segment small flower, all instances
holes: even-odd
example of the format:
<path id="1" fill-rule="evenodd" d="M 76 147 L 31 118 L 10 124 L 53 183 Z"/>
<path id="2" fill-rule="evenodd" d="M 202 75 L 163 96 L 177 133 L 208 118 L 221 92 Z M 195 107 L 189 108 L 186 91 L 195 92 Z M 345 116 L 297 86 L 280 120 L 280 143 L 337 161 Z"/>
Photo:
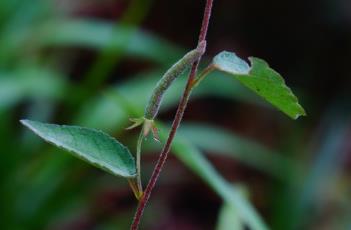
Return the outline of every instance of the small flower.
<path id="1" fill-rule="evenodd" d="M 142 125 L 142 128 L 143 136 L 146 137 L 149 135 L 150 131 L 152 132 L 154 140 L 158 142 L 160 142 L 158 132 L 158 130 L 154 121 L 154 120 L 147 119 L 143 117 L 139 118 L 130 118 L 129 120 L 134 123 L 130 126 L 125 129 L 129 130 L 135 128 Z"/>

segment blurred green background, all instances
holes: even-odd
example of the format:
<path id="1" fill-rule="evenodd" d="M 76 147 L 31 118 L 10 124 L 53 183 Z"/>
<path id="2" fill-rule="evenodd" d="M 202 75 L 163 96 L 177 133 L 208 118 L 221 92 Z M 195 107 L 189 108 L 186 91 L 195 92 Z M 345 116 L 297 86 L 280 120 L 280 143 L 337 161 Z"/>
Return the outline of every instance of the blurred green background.
<path id="1" fill-rule="evenodd" d="M 208 38 L 208 53 L 203 63 L 208 63 L 212 56 L 223 50 L 236 51 L 241 57 L 256 56 L 267 60 L 273 68 L 283 75 L 306 109 L 308 116 L 294 121 L 274 109 L 230 78 L 220 74 L 211 74 L 194 92 L 169 160 L 146 210 L 141 229 L 183 230 L 212 229 L 220 230 L 249 229 L 262 226 L 263 222 L 272 229 L 351 229 L 351 115 L 351 77 L 349 73 L 351 56 L 351 2 L 347 0 L 268 1 L 252 0 L 216 0 Z M 128 118 L 142 115 L 145 103 L 153 87 L 164 71 L 190 49 L 195 47 L 205 1 L 117 0 L 0 0 L 0 229 L 9 230 L 36 229 L 90 229 L 95 230 L 128 229 L 137 204 L 125 180 L 111 176 L 45 143 L 21 126 L 18 119 L 25 118 L 53 123 L 82 125 L 103 130 L 119 139 L 134 151 L 137 131 L 126 131 Z M 173 117 L 186 77 L 179 78 L 167 95 L 158 124 L 167 128 Z M 149 140 L 143 159 L 143 180 L 146 185 L 161 146 Z"/>

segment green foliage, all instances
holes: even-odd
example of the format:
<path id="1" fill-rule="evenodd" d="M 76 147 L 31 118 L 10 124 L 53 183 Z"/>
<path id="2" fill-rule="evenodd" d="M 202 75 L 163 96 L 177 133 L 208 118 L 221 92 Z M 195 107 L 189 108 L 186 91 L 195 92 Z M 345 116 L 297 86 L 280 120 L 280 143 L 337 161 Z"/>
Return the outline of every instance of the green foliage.
<path id="1" fill-rule="evenodd" d="M 115 53 L 121 50 L 123 50 L 126 55 L 141 58 L 165 65 L 171 65 L 175 57 L 180 57 L 183 51 L 182 49 L 162 39 L 130 25 L 123 25 L 116 23 L 114 24 L 98 20 L 71 20 L 58 20 L 42 23 L 37 29 L 37 33 L 40 35 L 38 43 L 42 46 L 59 47 L 82 47 L 94 49 L 108 49 L 110 53 Z M 166 53 L 172 55 L 163 55 Z"/>
<path id="2" fill-rule="evenodd" d="M 216 230 L 244 230 L 245 228 L 242 223 L 239 216 L 238 215 L 236 208 L 228 204 L 224 204 L 221 208 L 220 213 L 219 211 L 218 224 L 217 222 Z"/>
<path id="3" fill-rule="evenodd" d="M 198 149 L 193 146 L 186 140 L 182 138 L 176 138 L 175 142 L 174 140 L 173 150 L 180 160 L 192 170 L 200 176 L 208 185 L 214 189 L 218 195 L 222 197 L 223 200 L 231 205 L 237 209 L 239 215 L 241 220 L 251 228 L 249 229 L 258 230 L 264 230 L 268 229 L 262 218 L 259 215 L 251 204 L 241 193 L 239 189 L 232 187 L 217 171 L 212 165 L 201 153 Z"/>
<path id="4" fill-rule="evenodd" d="M 127 126 L 128 117 L 141 115 L 150 92 L 166 68 L 184 53 L 184 49 L 140 28 L 136 25 L 109 22 L 91 19 L 52 14 L 60 9 L 49 10 L 39 1 L 32 2 L 5 0 L 0 2 L 0 26 L 2 38 L 0 42 L 0 126 L 1 147 L 4 151 L 0 155 L 0 167 L 3 172 L 0 188 L 1 194 L 0 201 L 2 205 L 0 216 L 3 229 L 43 229 L 52 227 L 49 223 L 55 223 L 78 216 L 88 210 L 91 200 L 89 193 L 103 190 L 103 186 L 123 187 L 118 180 L 111 185 L 111 177 L 106 174 L 93 175 L 89 173 L 91 168 L 62 153 L 63 151 L 42 143 L 18 129 L 17 115 L 43 120 L 55 120 L 59 111 L 66 115 L 59 118 L 68 123 L 80 124 L 105 130 L 117 137 L 123 128 Z M 173 147 L 174 154 L 210 187 L 227 204 L 236 208 L 237 219 L 254 229 L 266 229 L 264 222 L 254 207 L 253 202 L 242 195 L 237 187 L 231 185 L 232 181 L 221 175 L 221 168 L 215 169 L 211 162 L 205 158 L 202 151 L 214 154 L 222 154 L 248 166 L 253 170 L 258 169 L 281 179 L 291 171 L 295 172 L 292 165 L 297 164 L 289 158 L 240 136 L 217 127 L 210 127 L 203 124 L 193 124 L 180 131 Z M 136 172 L 134 161 L 128 150 L 117 142 L 99 131 L 69 126 L 59 126 L 33 122 L 26 120 L 25 124 L 43 138 L 70 151 L 74 155 L 115 175 L 134 177 Z M 84 82 L 85 78 L 71 69 L 68 57 L 76 56 L 75 50 L 70 48 L 83 48 L 94 52 L 104 50 L 112 54 L 118 53 L 119 57 L 140 60 L 152 63 L 148 68 L 151 72 L 138 71 L 136 75 L 129 76 L 111 75 L 118 80 L 118 86 L 106 86 L 108 82 L 103 79 L 98 91 L 91 92 L 90 97 L 83 97 L 78 106 L 71 106 L 72 93 L 81 94 L 78 89 L 91 90 L 76 80 Z M 220 72 L 215 72 L 216 77 L 204 81 L 193 94 L 195 99 L 214 98 L 225 98 L 228 102 L 262 104 L 237 83 Z M 172 86 L 165 97 L 161 112 L 175 107 L 185 83 L 185 78 L 180 77 Z M 114 220 L 113 227 L 126 226 L 126 221 L 132 214 L 121 212 L 105 218 Z M 134 141 L 132 132 L 125 132 L 126 140 Z M 112 68 L 118 67 L 120 58 L 112 61 Z M 98 225 L 104 225 L 104 219 L 100 219 Z M 242 64 L 243 68 L 235 71 L 241 71 L 248 67 Z M 124 76 L 132 79 L 120 81 Z M 77 137 L 78 141 L 70 142 Z M 105 143 L 112 147 L 106 148 Z"/>
<path id="5" fill-rule="evenodd" d="M 293 161 L 272 150 L 246 138 L 234 134 L 222 128 L 199 123 L 184 123 L 179 131 L 180 135 L 199 148 L 207 152 L 211 152 L 233 158 L 244 164 L 266 173 L 283 181 L 286 180 L 297 173 Z"/>
<path id="6" fill-rule="evenodd" d="M 17 104 L 22 101 L 36 98 L 55 99 L 62 98 L 63 93 L 67 85 L 63 77 L 57 73 L 43 68 L 21 68 L 15 71 L 11 72 L 0 72 L 0 111 L 7 108 Z M 44 84 L 47 87 L 43 87 Z"/>
<path id="7" fill-rule="evenodd" d="M 138 162 L 136 165 L 128 150 L 119 144 L 120 152 L 117 151 L 117 155 L 106 145 L 106 139 L 111 140 L 107 135 L 85 128 L 52 125 L 28 121 L 23 122 L 36 133 L 46 140 L 71 151 L 78 153 L 78 157 L 83 159 L 94 165 L 104 169 L 116 175 L 120 175 L 126 177 L 137 177 L 139 186 L 137 198 L 141 193 L 140 168 L 139 159 L 141 142 L 139 141 L 137 154 Z M 262 61 L 258 59 L 253 59 L 253 66 L 251 71 L 247 63 L 230 53 L 224 52 L 214 58 L 213 66 L 218 69 L 238 76 L 240 82 L 253 89 L 259 94 L 275 105 L 290 116 L 296 118 L 302 114 L 297 114 L 293 109 L 297 106 L 303 111 L 302 107 L 297 103 L 297 99 L 285 85 L 281 77 L 272 70 Z M 250 205 L 246 199 L 240 196 L 236 190 L 232 190 L 229 185 L 200 154 L 197 149 L 184 142 L 180 142 L 177 138 L 174 143 L 174 150 L 180 159 L 197 173 L 222 196 L 225 202 L 229 203 L 234 207 L 238 207 L 238 213 L 243 222 L 253 229 L 267 229 L 263 221 Z M 221 149 L 228 142 L 232 142 L 233 138 L 228 135 L 224 134 L 214 137 L 204 137 L 202 133 L 221 133 L 210 130 L 200 130 L 198 134 L 194 133 L 194 129 L 192 129 L 192 134 L 200 138 L 200 144 L 210 139 L 222 141 L 214 149 Z M 126 99 L 131 92 L 129 90 L 126 95 L 117 94 L 116 101 L 121 103 L 122 111 L 129 113 L 137 110 L 131 107 Z M 269 165 L 274 162 L 269 158 L 267 166 L 259 162 L 265 168 L 277 174 L 276 170 Z M 277 88 L 279 92 L 278 97 L 273 93 L 268 90 L 270 87 Z M 122 156 L 113 166 L 114 162 L 113 156 Z M 86 135 L 88 130 L 94 134 L 93 137 Z M 128 163 L 123 165 L 126 161 L 121 159 L 129 158 Z M 249 162 L 255 162 L 255 160 L 246 160 Z M 247 158 L 240 157 L 245 161 Z M 100 148 L 102 144 L 105 148 Z M 273 165 L 282 165 L 276 163 Z M 282 168 L 285 169 L 284 163 Z M 283 173 L 286 175 L 291 173 Z"/>
<path id="8" fill-rule="evenodd" d="M 22 123 L 44 139 L 71 152 L 76 156 L 88 162 L 113 174 L 129 178 L 138 178 L 139 189 L 140 187 L 140 165 L 135 163 L 133 158 L 126 147 L 114 140 L 106 134 L 95 130 L 73 126 L 61 126 L 25 120 Z M 296 99 L 291 92 L 284 84 L 283 80 L 279 75 L 269 68 L 267 64 L 258 59 L 253 59 L 253 65 L 252 69 L 242 60 L 238 58 L 233 54 L 224 52 L 214 58 L 213 65 L 216 68 L 224 72 L 230 73 L 237 77 L 241 83 L 254 90 L 273 104 L 292 117 L 297 118 L 298 114 L 292 109 L 300 108 L 301 116 L 304 111 L 298 104 Z M 236 189 L 232 189 L 228 182 L 218 174 L 208 161 L 204 158 L 199 150 L 185 141 L 181 141 L 177 138 L 174 143 L 173 150 L 181 160 L 192 169 L 220 195 L 226 203 L 229 203 L 231 207 L 236 207 L 241 221 L 256 230 L 267 229 L 266 225 L 247 200 Z M 200 129 L 192 128 L 192 132 L 189 136 L 189 141 L 194 137 L 200 137 L 194 143 L 198 142 L 199 146 L 208 148 L 205 142 L 212 143 L 214 139 L 220 142 L 213 144 L 219 149 L 226 151 L 241 146 L 248 146 L 251 144 L 246 144 L 242 145 L 242 141 L 234 138 L 227 134 L 200 126 Z M 278 171 L 289 169 L 288 163 L 276 156 L 272 156 L 268 155 L 264 157 L 257 156 L 247 157 L 245 155 L 237 155 L 238 159 L 245 161 L 254 166 L 279 175 Z M 116 91 L 105 94 L 121 107 L 117 109 L 122 116 L 111 116 L 122 118 L 140 111 L 141 103 L 131 103 L 128 98 L 131 93 L 130 89 L 123 94 L 123 90 Z M 270 86 L 281 91 L 277 98 L 274 93 L 270 93 Z M 250 153 L 252 152 L 245 147 L 238 150 L 243 153 L 246 151 Z M 257 152 L 265 151 L 255 146 Z M 289 170 L 281 175 L 291 175 Z M 237 144 L 227 146 L 227 143 L 233 143 L 234 140 Z M 91 114 L 92 110 L 90 105 L 87 113 Z M 97 119 L 97 123 L 101 123 L 104 119 Z M 108 108 L 111 115 L 111 103 Z M 274 168 L 277 164 L 281 168 Z M 218 135 L 213 137 L 210 133 Z M 135 188 L 132 184 L 133 191 L 135 192 Z M 106 127 L 111 127 L 111 125 L 106 125 Z M 206 136 L 207 132 L 211 136 Z M 107 120 L 109 122 L 116 122 Z"/>
<path id="9" fill-rule="evenodd" d="M 298 100 L 291 90 L 286 86 L 283 78 L 277 72 L 270 68 L 268 64 L 265 61 L 258 58 L 250 58 L 251 63 L 251 67 L 243 60 L 241 59 L 234 53 L 223 51 L 213 58 L 213 66 L 217 69 L 232 75 L 244 85 L 262 97 L 283 112 L 295 120 L 300 116 L 305 116 L 306 114 L 304 110 L 298 102 Z"/>
<path id="10" fill-rule="evenodd" d="M 21 120 L 22 124 L 26 126 L 43 139 L 59 147 L 69 151 L 75 156 L 91 164 L 115 175 L 128 178 L 132 178 L 136 176 L 136 171 L 134 158 L 126 147 L 105 133 L 92 129 L 75 126 L 62 126 L 51 124 L 46 124 L 39 122 L 27 120 Z"/>
<path id="11" fill-rule="evenodd" d="M 201 147 L 204 146 L 199 146 L 197 142 L 193 142 L 194 138 L 189 139 L 190 129 L 192 127 L 197 127 L 194 125 L 189 125 L 185 124 L 185 129 L 180 129 L 179 135 L 175 139 L 172 146 L 172 151 L 179 160 L 180 160 L 210 187 L 223 201 L 225 203 L 237 210 L 237 217 L 240 222 L 250 227 L 250 229 L 257 230 L 263 230 L 268 229 L 262 218 L 244 194 L 244 196 L 242 187 L 231 185 L 214 167 L 209 160 L 205 157 Z M 168 127 L 159 122 L 158 124 L 161 141 L 164 142 L 166 138 Z M 147 143 L 149 144 L 146 148 L 153 151 L 160 151 L 160 145 L 156 143 Z M 193 135 L 196 135 L 196 130 Z"/>

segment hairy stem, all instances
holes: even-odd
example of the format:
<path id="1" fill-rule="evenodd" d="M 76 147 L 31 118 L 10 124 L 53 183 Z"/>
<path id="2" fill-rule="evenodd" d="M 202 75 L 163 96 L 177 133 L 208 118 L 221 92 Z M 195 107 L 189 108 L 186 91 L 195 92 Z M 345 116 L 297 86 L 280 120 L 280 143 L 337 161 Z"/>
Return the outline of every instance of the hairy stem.
<path id="1" fill-rule="evenodd" d="M 179 104 L 168 138 L 161 152 L 151 177 L 142 197 L 139 202 L 137 210 L 131 226 L 131 230 L 137 230 L 144 210 L 147 203 L 150 197 L 152 191 L 157 181 L 161 171 L 166 161 L 174 138 L 177 130 L 183 117 L 184 112 L 186 108 L 191 92 L 193 83 L 197 72 L 198 65 L 202 55 L 198 59 L 192 66 L 184 92 Z M 200 32 L 198 44 L 206 40 L 206 37 L 213 4 L 213 0 L 207 0 L 204 15 Z"/>
<path id="2" fill-rule="evenodd" d="M 141 157 L 141 147 L 143 140 L 144 137 L 142 131 L 139 135 L 139 136 L 138 140 L 137 145 L 136 161 L 137 175 L 138 191 L 137 198 L 138 200 L 142 197 L 143 191 L 141 180 L 141 163 L 140 165 Z"/>

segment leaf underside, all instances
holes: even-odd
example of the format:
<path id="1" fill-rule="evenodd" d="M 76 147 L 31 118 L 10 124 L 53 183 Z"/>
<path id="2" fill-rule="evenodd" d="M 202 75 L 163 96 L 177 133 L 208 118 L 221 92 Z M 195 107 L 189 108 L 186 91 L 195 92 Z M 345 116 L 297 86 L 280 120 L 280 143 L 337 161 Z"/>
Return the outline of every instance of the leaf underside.
<path id="1" fill-rule="evenodd" d="M 279 73 L 270 68 L 268 64 L 264 60 L 253 57 L 249 58 L 251 63 L 251 67 L 245 61 L 238 57 L 235 53 L 224 51 L 214 57 L 213 62 L 214 68 L 232 75 L 245 86 L 253 91 L 290 117 L 296 119 L 300 116 L 305 116 L 306 114 L 304 109 L 298 102 L 297 98 L 286 84 L 284 80 Z"/>
<path id="2" fill-rule="evenodd" d="M 110 136 L 98 130 L 75 126 L 72 126 L 49 124 L 28 120 L 21 120 L 21 123 L 30 129 L 36 134 L 48 142 L 69 151 L 73 155 L 95 166 L 115 175 L 128 178 L 132 178 L 136 176 L 136 171 L 134 158 L 126 147 Z"/>

